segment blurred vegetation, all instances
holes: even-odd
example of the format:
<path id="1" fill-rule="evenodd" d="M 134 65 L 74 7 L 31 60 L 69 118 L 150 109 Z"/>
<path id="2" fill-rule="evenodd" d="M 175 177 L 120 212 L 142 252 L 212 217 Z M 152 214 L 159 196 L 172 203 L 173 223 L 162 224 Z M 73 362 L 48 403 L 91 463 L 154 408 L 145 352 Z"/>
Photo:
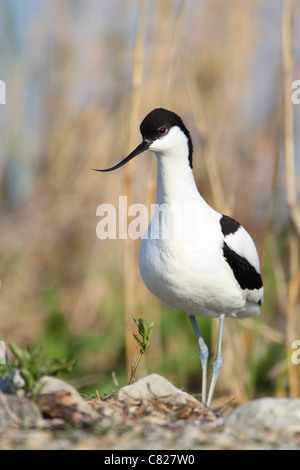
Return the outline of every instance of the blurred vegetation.
<path id="1" fill-rule="evenodd" d="M 13 388 L 12 371 L 15 370 L 19 370 L 20 374 L 24 381 L 24 385 L 22 388 L 24 389 L 26 396 L 30 397 L 40 392 L 42 387 L 37 386 L 37 381 L 44 376 L 55 376 L 61 372 L 70 372 L 73 368 L 75 366 L 76 360 L 73 359 L 69 361 L 62 359 L 55 359 L 51 357 L 43 351 L 43 347 L 40 343 L 33 347 L 30 346 L 25 349 L 20 348 L 16 344 L 12 343 L 9 345 L 15 359 L 4 364 L 0 364 L 0 377 L 5 374 L 11 381 Z"/>
<path id="2" fill-rule="evenodd" d="M 296 159 L 291 177 L 295 184 L 294 197 L 299 191 L 299 142 L 300 106 L 288 107 L 285 83 L 300 78 L 299 56 L 300 2 L 291 2 L 290 30 L 282 29 L 284 0 L 213 0 L 193 1 L 159 0 L 87 0 L 38 0 L 2 0 L 0 4 L 0 79 L 5 81 L 7 89 L 6 105 L 0 105 L 0 277 L 2 284 L 0 299 L 0 330 L 7 344 L 13 342 L 25 348 L 29 344 L 41 343 L 47 353 L 54 357 L 77 360 L 77 365 L 67 377 L 82 391 L 108 393 L 115 388 L 112 372 L 121 386 L 128 383 L 130 368 L 138 353 L 131 313 L 156 324 L 149 349 L 138 369 L 138 374 L 159 373 L 191 393 L 199 393 L 201 377 L 198 347 L 187 315 L 161 304 L 148 293 L 139 276 L 138 261 L 139 240 L 99 240 L 96 236 L 96 208 L 103 203 L 118 205 L 119 195 L 126 194 L 129 202 L 155 203 L 155 158 L 145 154 L 121 171 L 105 176 L 92 172 L 91 168 L 108 166 L 118 161 L 140 142 L 139 123 L 153 107 L 163 106 L 178 112 L 191 132 L 194 143 L 194 172 L 200 193 L 215 209 L 238 219 L 253 236 L 260 255 L 265 289 L 265 300 L 260 318 L 237 321 L 230 319 L 225 322 L 222 373 L 217 384 L 216 397 L 235 396 L 237 402 L 260 395 L 299 395 L 299 368 L 291 363 L 291 339 L 299 339 L 299 235 L 295 226 L 285 163 L 289 154 Z M 198 318 L 198 323 L 214 358 L 218 321 Z M 291 111 L 294 132 L 292 136 L 287 117 Z M 281 47 L 290 32 L 291 47 Z M 289 64 L 288 58 L 289 50 L 292 55 L 292 69 Z M 294 142 L 292 155 L 288 142 Z"/>

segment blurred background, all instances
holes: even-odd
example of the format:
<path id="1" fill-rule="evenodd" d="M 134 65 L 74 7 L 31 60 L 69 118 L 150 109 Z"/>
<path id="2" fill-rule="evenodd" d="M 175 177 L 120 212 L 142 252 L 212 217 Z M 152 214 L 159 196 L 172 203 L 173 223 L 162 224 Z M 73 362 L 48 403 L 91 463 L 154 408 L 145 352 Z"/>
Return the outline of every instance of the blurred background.
<path id="1" fill-rule="evenodd" d="M 149 348 L 138 369 L 137 378 L 155 371 L 192 394 L 201 391 L 201 368 L 196 340 L 187 315 L 159 303 L 144 287 L 138 269 L 139 240 L 99 240 L 96 235 L 97 206 L 109 202 L 118 209 L 119 195 L 127 195 L 128 202 L 155 203 L 156 160 L 147 152 L 119 171 L 111 174 L 94 173 L 91 168 L 104 168 L 117 162 L 140 143 L 139 123 L 151 109 L 162 106 L 178 112 L 190 131 L 194 142 L 194 173 L 201 195 L 217 210 L 238 219 L 251 234 L 259 251 L 265 289 L 265 300 L 260 318 L 241 321 L 229 319 L 225 322 L 222 369 L 215 396 L 220 402 L 234 396 L 237 403 L 258 396 L 299 396 L 299 366 L 292 362 L 292 341 L 299 339 L 299 218 L 297 200 L 300 188 L 299 140 L 300 106 L 291 103 L 291 82 L 300 78 L 300 3 L 281 0 L 139 0 L 21 0 L 0 0 L 0 79 L 6 82 L 6 105 L 0 105 L 0 266 L 0 333 L 7 343 L 14 342 L 23 347 L 41 342 L 48 353 L 57 358 L 77 358 L 77 365 L 67 379 L 83 392 L 108 394 L 129 382 L 130 368 L 139 350 L 131 334 L 137 330 L 130 314 L 156 322 Z M 218 320 L 197 319 L 213 358 L 215 354 Z"/>

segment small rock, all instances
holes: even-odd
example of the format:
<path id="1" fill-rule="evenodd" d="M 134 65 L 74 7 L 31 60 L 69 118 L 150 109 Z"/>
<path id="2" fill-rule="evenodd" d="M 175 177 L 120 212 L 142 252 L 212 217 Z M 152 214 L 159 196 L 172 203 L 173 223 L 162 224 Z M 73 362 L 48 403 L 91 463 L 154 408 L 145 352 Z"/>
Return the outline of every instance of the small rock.
<path id="1" fill-rule="evenodd" d="M 92 408 L 80 395 L 73 386 L 60 379 L 54 377 L 44 376 L 37 382 L 37 388 L 39 388 L 42 384 L 43 386 L 36 400 L 37 403 L 44 415 L 51 418 L 61 418 L 73 423 L 90 424 L 97 420 L 98 420 L 98 414 Z"/>
<path id="2" fill-rule="evenodd" d="M 9 372 L 10 373 L 6 372 L 0 379 L 0 391 L 4 393 L 15 393 L 19 395 L 19 396 L 23 396 L 24 394 L 23 388 L 25 384 L 25 382 L 21 375 L 20 376 L 20 372 L 18 369 L 14 369 Z"/>
<path id="3" fill-rule="evenodd" d="M 42 417 L 40 411 L 38 407 L 35 403 L 28 399 L 19 397 L 14 395 L 4 394 L 0 391 L 0 426 L 30 428 L 41 425 L 42 421 Z"/>
<path id="4" fill-rule="evenodd" d="M 186 404 L 189 402 L 195 403 L 197 405 L 202 405 L 197 399 L 185 392 L 177 388 L 163 377 L 154 373 L 145 377 L 130 385 L 121 388 L 118 393 L 119 400 L 124 401 L 131 399 L 132 400 L 139 400 L 139 401 L 157 398 L 164 398 L 172 396 L 172 400 L 176 400 L 176 404 Z"/>
<path id="5" fill-rule="evenodd" d="M 276 398 L 260 398 L 262 399 L 253 400 L 242 405 L 235 409 L 225 420 L 225 428 L 229 428 L 239 433 L 242 431 L 250 431 L 254 432 L 261 431 L 271 431 L 280 432 L 286 434 L 300 432 L 300 399 Z"/>

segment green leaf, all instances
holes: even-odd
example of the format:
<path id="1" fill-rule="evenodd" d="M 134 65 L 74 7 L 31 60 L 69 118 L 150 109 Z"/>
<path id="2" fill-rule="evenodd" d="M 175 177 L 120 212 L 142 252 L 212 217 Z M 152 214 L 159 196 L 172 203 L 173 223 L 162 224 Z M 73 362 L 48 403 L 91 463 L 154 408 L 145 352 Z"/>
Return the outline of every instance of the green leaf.
<path id="1" fill-rule="evenodd" d="M 39 343 L 33 348 L 29 347 L 28 349 L 31 354 L 32 357 L 39 357 L 41 354 L 43 350 L 43 347 L 41 343 Z"/>
<path id="2" fill-rule="evenodd" d="M 137 319 L 132 313 L 132 317 L 134 321 L 138 328 L 138 331 L 142 339 L 138 338 L 138 336 L 133 333 L 133 335 L 136 340 L 139 344 L 141 348 L 142 352 L 146 352 L 149 346 L 149 339 L 153 329 L 155 326 L 154 322 L 151 322 L 149 326 L 147 322 L 145 319 L 141 318 Z"/>
<path id="3" fill-rule="evenodd" d="M 44 375 L 56 375 L 60 372 L 69 372 L 73 369 L 77 362 L 78 361 L 76 359 L 68 360 L 61 359 L 63 360 L 53 360 L 46 370 L 43 374 Z"/>
<path id="4" fill-rule="evenodd" d="M 23 363 L 27 361 L 28 361 L 28 354 L 26 354 L 26 350 L 22 349 L 15 344 L 14 343 L 10 343 L 9 346 L 11 350 L 17 359 L 20 359 L 18 360 Z"/>
<path id="5" fill-rule="evenodd" d="M 25 387 L 27 391 L 31 391 L 33 388 L 35 381 L 33 374 L 27 368 L 23 367 L 21 368 L 20 369 L 20 374 L 24 380 L 26 385 L 25 386 Z"/>
<path id="6" fill-rule="evenodd" d="M 134 337 L 140 346 L 142 350 L 143 348 L 143 344 L 141 340 L 136 334 L 132 333 Z"/>
<path id="7" fill-rule="evenodd" d="M 146 332 L 147 326 L 145 320 L 141 318 L 140 320 L 139 318 L 139 333 L 140 333 L 142 337 L 144 337 Z"/>
<path id="8" fill-rule="evenodd" d="M 137 326 L 139 326 L 139 319 L 137 319 L 132 313 L 132 317 Z"/>

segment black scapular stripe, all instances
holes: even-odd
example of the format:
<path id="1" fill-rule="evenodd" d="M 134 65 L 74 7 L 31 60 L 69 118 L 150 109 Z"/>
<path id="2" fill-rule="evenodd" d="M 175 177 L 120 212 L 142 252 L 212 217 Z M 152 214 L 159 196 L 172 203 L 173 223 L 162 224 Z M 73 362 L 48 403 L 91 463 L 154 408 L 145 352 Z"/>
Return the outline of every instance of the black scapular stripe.
<path id="1" fill-rule="evenodd" d="M 224 242 L 223 249 L 223 254 L 226 260 L 231 268 L 236 279 L 242 289 L 250 289 L 248 290 L 260 289 L 263 285 L 261 275 L 256 270 L 248 261 L 247 259 L 239 255 L 233 250 Z"/>
<path id="2" fill-rule="evenodd" d="M 238 222 L 234 219 L 228 216 L 224 215 L 223 214 L 220 220 L 221 229 L 224 236 L 235 233 L 239 228 L 240 226 L 239 222 Z"/>

